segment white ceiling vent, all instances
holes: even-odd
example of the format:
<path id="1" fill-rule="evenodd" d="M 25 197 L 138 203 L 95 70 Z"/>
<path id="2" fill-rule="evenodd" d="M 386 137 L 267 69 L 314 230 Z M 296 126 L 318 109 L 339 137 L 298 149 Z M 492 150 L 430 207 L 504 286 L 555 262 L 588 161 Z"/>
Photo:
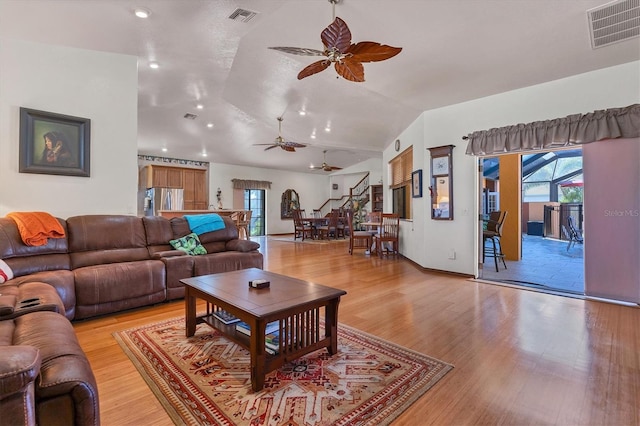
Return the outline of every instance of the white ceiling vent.
<path id="1" fill-rule="evenodd" d="M 592 47 L 594 49 L 636 37 L 640 36 L 640 0 L 618 0 L 587 11 L 589 23 Z"/>
<path id="2" fill-rule="evenodd" d="M 229 19 L 242 22 L 247 22 L 257 15 L 257 12 L 255 12 L 239 8 L 238 7 L 229 17 Z"/>

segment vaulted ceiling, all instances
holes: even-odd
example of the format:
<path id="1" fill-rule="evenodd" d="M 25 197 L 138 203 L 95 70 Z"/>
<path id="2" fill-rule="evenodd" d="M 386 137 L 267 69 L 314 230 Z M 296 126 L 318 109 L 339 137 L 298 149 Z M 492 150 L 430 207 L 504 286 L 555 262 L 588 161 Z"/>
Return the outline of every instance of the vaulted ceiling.
<path id="1" fill-rule="evenodd" d="M 338 77 L 332 68 L 298 81 L 297 72 L 319 58 L 293 55 L 269 49 L 275 45 L 323 49 L 320 33 L 333 19 L 332 4 L 325 0 L 0 0 L 0 36 L 30 41 L 132 55 L 139 59 L 139 84 L 138 149 L 141 154 L 309 172 L 309 164 L 321 165 L 324 150 L 329 164 L 344 167 L 369 158 L 381 158 L 381 152 L 424 111 L 640 59 L 640 37 L 592 50 L 586 10 L 603 5 L 606 0 L 340 0 L 334 12 L 349 25 L 353 42 L 372 41 L 403 48 L 402 53 L 385 61 L 364 64 L 366 82 L 354 83 Z M 292 152 L 253 145 L 271 142 L 278 136 L 278 116 L 283 116 L 282 135 L 285 139 L 309 145 Z M 238 8 L 257 13 L 247 21 L 229 18 Z M 133 11 L 140 6 L 152 12 L 147 19 L 136 18 Z M 156 70 L 149 67 L 151 61 L 160 64 Z M 194 119 L 183 118 L 188 113 L 198 116 Z"/>

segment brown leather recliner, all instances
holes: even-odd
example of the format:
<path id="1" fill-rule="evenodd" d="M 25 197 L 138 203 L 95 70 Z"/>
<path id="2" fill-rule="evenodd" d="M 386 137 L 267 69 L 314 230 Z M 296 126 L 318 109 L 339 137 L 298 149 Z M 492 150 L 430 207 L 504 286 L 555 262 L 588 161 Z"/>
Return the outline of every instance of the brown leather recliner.
<path id="1" fill-rule="evenodd" d="M 0 403 L 0 423 L 10 425 L 100 425 L 98 390 L 95 379 L 89 363 L 77 340 L 71 323 L 61 314 L 50 311 L 35 311 L 14 318 L 0 321 Z"/>

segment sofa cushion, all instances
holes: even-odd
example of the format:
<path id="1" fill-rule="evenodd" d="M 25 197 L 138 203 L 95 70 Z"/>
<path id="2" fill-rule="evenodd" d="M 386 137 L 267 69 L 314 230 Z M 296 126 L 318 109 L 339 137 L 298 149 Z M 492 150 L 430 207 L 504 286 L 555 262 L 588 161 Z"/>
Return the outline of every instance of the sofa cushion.
<path id="1" fill-rule="evenodd" d="M 194 263 L 194 276 L 205 275 L 251 268 L 263 269 L 263 255 L 258 251 L 243 253 L 236 251 L 225 251 L 223 252 L 193 257 Z"/>
<path id="2" fill-rule="evenodd" d="M 183 251 L 190 255 L 200 255 L 207 254 L 207 250 L 203 247 L 196 233 L 191 233 L 180 238 L 174 239 L 169 241 L 171 246 L 177 250 Z"/>
<path id="3" fill-rule="evenodd" d="M 28 283 L 45 283 L 54 288 L 63 303 L 64 307 L 65 316 L 70 320 L 74 319 L 76 302 L 75 291 L 75 284 L 73 271 L 68 270 L 59 270 L 55 271 L 48 271 L 36 272 L 31 274 L 17 277 L 3 285 L 22 286 Z M 2 286 L 0 286 L 0 293 L 1 291 Z"/>
<path id="4" fill-rule="evenodd" d="M 146 238 L 145 229 L 141 218 L 135 216 L 121 215 L 85 215 L 67 218 L 69 248 L 71 259 L 72 268 L 75 269 L 86 266 L 113 263 L 145 260 L 150 258 L 146 245 Z"/>
<path id="5" fill-rule="evenodd" d="M 36 272 L 66 269 L 70 270 L 70 258 L 68 252 L 68 242 L 67 238 L 50 238 L 46 245 L 38 246 L 27 246 L 23 242 L 18 229 L 14 220 L 7 218 L 0 218 L 0 257 L 13 271 L 14 277 L 18 277 Z M 57 219 L 63 229 L 67 230 L 66 220 L 61 219 Z"/>
<path id="6" fill-rule="evenodd" d="M 127 262 L 83 267 L 74 270 L 75 280 L 76 310 L 75 320 L 158 303 L 166 300 L 166 275 L 164 263 L 160 260 L 144 260 L 146 261 Z"/>
<path id="7" fill-rule="evenodd" d="M 224 242 L 235 239 L 238 239 L 238 231 L 234 221 L 229 216 L 223 216 L 222 218 L 225 224 L 225 228 L 216 231 L 208 232 L 198 235 L 201 242 L 208 249 L 207 243 L 220 242 Z M 173 230 L 174 238 L 179 238 L 192 232 L 187 221 L 184 217 L 176 217 L 171 219 L 170 220 L 171 226 Z"/>
<path id="8" fill-rule="evenodd" d="M 254 241 L 248 240 L 243 240 L 240 239 L 236 240 L 232 240 L 227 242 L 225 246 L 226 250 L 234 251 L 247 252 L 251 251 L 256 250 L 260 248 L 260 244 Z"/>
<path id="9" fill-rule="evenodd" d="M 157 255 L 155 254 L 172 250 L 169 241 L 175 238 L 171 224 L 169 219 L 161 216 L 144 216 L 142 220 L 145 230 L 148 250 L 153 259 Z"/>
<path id="10" fill-rule="evenodd" d="M 52 311 L 65 315 L 65 308 L 55 288 L 48 284 L 40 282 L 31 282 L 20 285 L 12 283 L 0 286 L 0 320 L 6 320 L 38 311 Z"/>

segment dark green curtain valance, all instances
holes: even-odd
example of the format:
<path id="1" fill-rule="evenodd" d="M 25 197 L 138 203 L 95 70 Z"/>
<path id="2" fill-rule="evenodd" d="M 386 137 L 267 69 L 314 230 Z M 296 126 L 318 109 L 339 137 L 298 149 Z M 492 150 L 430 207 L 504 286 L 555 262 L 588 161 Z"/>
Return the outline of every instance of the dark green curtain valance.
<path id="1" fill-rule="evenodd" d="M 271 182 L 267 181 L 250 180 L 236 179 L 232 179 L 234 189 L 271 189 Z"/>
<path id="2" fill-rule="evenodd" d="M 476 131 L 463 138 L 468 140 L 466 155 L 485 155 L 524 151 L 556 148 L 582 144 L 608 139 L 640 137 L 640 104 L 635 104 L 622 108 L 615 108 L 583 114 L 576 114 L 561 118 L 516 125 L 482 131 Z"/>

